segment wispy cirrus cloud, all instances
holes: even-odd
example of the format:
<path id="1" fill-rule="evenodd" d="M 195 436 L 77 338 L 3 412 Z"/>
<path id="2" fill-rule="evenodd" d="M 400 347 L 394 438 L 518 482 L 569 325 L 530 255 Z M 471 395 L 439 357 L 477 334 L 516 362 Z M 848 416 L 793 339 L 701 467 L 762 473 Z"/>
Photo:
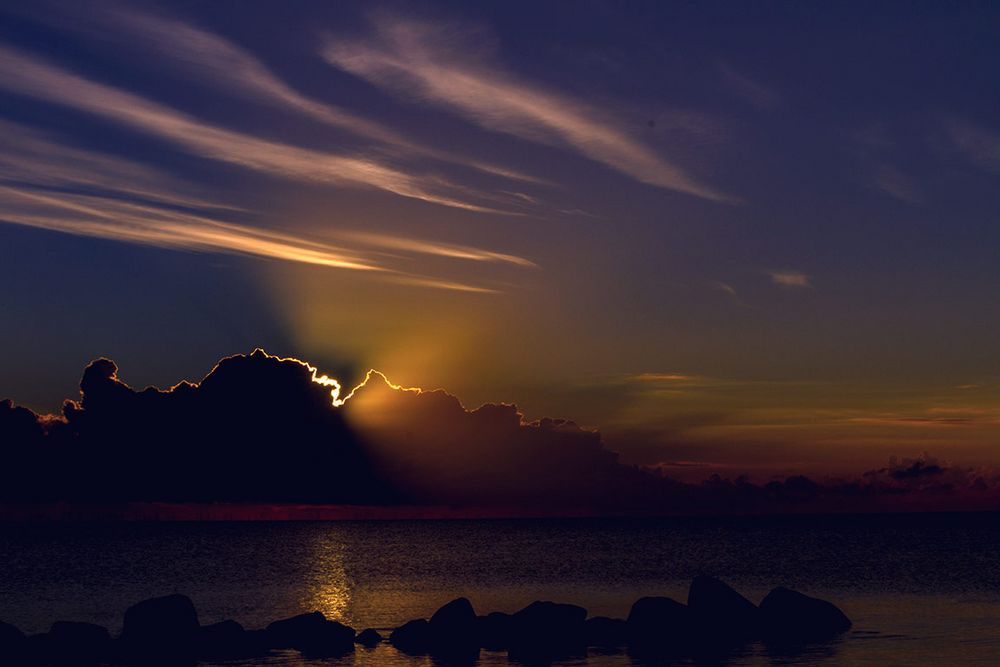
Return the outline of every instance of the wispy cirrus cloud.
<path id="1" fill-rule="evenodd" d="M 96 14 L 97 24 L 114 26 L 120 38 L 142 46 L 143 52 L 151 52 L 159 56 L 158 65 L 172 65 L 182 70 L 186 76 L 240 96 L 252 102 L 298 112 L 330 126 L 346 131 L 354 138 L 376 143 L 380 151 L 453 163 L 506 179 L 541 184 L 546 183 L 544 179 L 480 160 L 459 155 L 414 141 L 390 127 L 327 102 L 318 101 L 300 92 L 287 83 L 250 52 L 217 34 L 182 21 L 115 6 L 111 6 Z"/>
<path id="2" fill-rule="evenodd" d="M 107 118 L 167 140 L 201 156 L 286 178 L 344 186 L 379 189 L 405 197 L 477 212 L 510 213 L 475 201 L 477 197 L 488 201 L 496 197 L 451 182 L 439 176 L 409 173 L 370 158 L 324 152 L 259 138 L 215 126 L 134 94 L 82 77 L 18 50 L 0 47 L 0 87 L 18 94 L 73 108 Z"/>
<path id="3" fill-rule="evenodd" d="M 58 232 L 178 250 L 244 255 L 348 270 L 372 272 L 391 282 L 417 286 L 468 292 L 492 293 L 499 291 L 485 286 L 408 273 L 380 263 L 377 257 L 354 249 L 310 240 L 296 235 L 228 222 L 201 215 L 103 197 L 55 192 L 42 192 L 24 188 L 0 186 L 0 221 Z"/>
<path id="4" fill-rule="evenodd" d="M 533 267 L 535 263 L 517 256 L 479 248 L 391 234 L 345 232 L 339 235 L 342 244 L 235 222 L 218 217 L 220 213 L 248 215 L 248 211 L 197 196 L 197 189 L 154 168 L 111 155 L 66 145 L 20 124 L 0 121 L 0 222 L 76 235 L 177 250 L 243 255 L 339 269 L 368 272 L 380 280 L 431 288 L 484 293 L 499 291 L 484 285 L 429 276 L 398 268 L 400 253 Z"/>
<path id="5" fill-rule="evenodd" d="M 902 202 L 913 205 L 922 204 L 923 198 L 918 188 L 911 178 L 900 170 L 888 164 L 881 164 L 875 169 L 873 177 L 873 184 L 876 189 Z"/>
<path id="6" fill-rule="evenodd" d="M 343 231 L 334 233 L 334 235 L 362 245 L 393 250 L 400 250 L 449 258 L 485 262 L 498 262 L 512 264 L 523 267 L 538 268 L 537 264 L 525 258 L 509 254 L 485 250 L 468 246 L 429 241 L 386 234 L 352 231 Z"/>
<path id="7" fill-rule="evenodd" d="M 329 39 L 322 53 L 330 64 L 374 83 L 456 112 L 486 128 L 540 143 L 564 146 L 644 183 L 719 202 L 736 202 L 736 198 L 702 182 L 682 168 L 668 161 L 633 137 L 616 123 L 612 113 L 598 109 L 583 101 L 534 83 L 523 81 L 498 66 L 476 61 L 469 54 L 475 50 L 455 41 L 454 32 L 438 25 L 381 14 L 375 20 L 376 37 L 368 41 Z"/>
<path id="8" fill-rule="evenodd" d="M 1000 132 L 982 126 L 965 120 L 957 119 L 951 119 L 945 124 L 946 130 L 955 146 L 960 150 L 971 160 L 985 169 L 994 172 L 1000 172 Z"/>
<path id="9" fill-rule="evenodd" d="M 720 64 L 719 68 L 725 85 L 736 94 L 744 99 L 759 110 L 764 111 L 773 110 L 781 105 L 781 97 L 768 87 L 749 77 L 726 64 Z"/>
<path id="10" fill-rule="evenodd" d="M 48 188 L 64 188 L 79 192 L 113 192 L 122 197 L 138 199 L 179 207 L 211 209 L 244 210 L 237 206 L 216 202 L 197 195 L 197 189 L 188 183 L 182 183 L 165 173 L 132 160 L 73 147 L 63 142 L 53 140 L 26 126 L 0 120 L 0 181 L 9 184 L 26 184 Z"/>

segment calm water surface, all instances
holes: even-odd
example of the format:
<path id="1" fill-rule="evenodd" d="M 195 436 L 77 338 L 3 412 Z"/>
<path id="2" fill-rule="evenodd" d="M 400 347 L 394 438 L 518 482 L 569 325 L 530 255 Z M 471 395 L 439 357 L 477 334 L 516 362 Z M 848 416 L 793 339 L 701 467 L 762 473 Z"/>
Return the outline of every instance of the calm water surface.
<path id="1" fill-rule="evenodd" d="M 725 662 L 731 665 L 847 665 L 1000 664 L 1000 515 L 969 514 L 707 520 L 570 520 L 293 523 L 156 523 L 0 525 L 0 618 L 31 632 L 45 631 L 54 620 L 86 620 L 120 630 L 124 608 L 141 599 L 179 591 L 193 597 L 203 624 L 232 617 L 250 628 L 312 609 L 356 627 L 390 628 L 412 618 L 427 617 L 440 605 L 460 595 L 471 599 L 479 612 L 514 611 L 539 598 L 582 604 L 593 615 L 625 616 L 633 600 L 644 595 L 668 595 L 684 601 L 690 577 L 702 572 L 718 575 L 756 602 L 778 584 L 835 601 L 856 622 L 853 631 L 839 641 L 792 656 L 769 655 L 763 646 L 751 645 Z M 292 654 L 241 664 L 430 665 L 429 661 L 401 656 L 386 645 L 336 661 L 302 661 Z M 597 666 L 637 665 L 627 655 L 596 655 L 562 664 Z M 507 664 L 505 654 L 482 653 L 481 665 Z"/>

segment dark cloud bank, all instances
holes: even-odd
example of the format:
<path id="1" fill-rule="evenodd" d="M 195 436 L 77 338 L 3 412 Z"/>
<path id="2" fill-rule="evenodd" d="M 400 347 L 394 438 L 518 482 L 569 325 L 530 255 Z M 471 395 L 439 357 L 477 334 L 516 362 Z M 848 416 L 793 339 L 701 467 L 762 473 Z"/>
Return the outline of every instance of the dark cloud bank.
<path id="1" fill-rule="evenodd" d="M 314 382 L 312 370 L 304 363 L 257 352 L 225 358 L 198 384 L 183 382 L 168 390 L 148 388 L 137 392 L 119 379 L 114 362 L 102 358 L 84 370 L 79 401 L 65 401 L 62 416 L 38 415 L 7 400 L 0 403 L 0 450 L 3 456 L 1 497 L 7 516 L 29 507 L 161 503 L 294 504 L 480 508 L 484 512 L 600 514 L 673 514 L 861 511 L 1000 508 L 1000 481 L 995 473 L 953 467 L 929 458 L 898 461 L 848 480 L 818 480 L 800 476 L 763 484 L 715 476 L 699 484 L 678 483 L 656 470 L 624 465 L 603 445 L 600 434 L 564 420 L 524 421 L 514 405 L 488 404 L 469 411 L 447 392 L 395 389 L 376 373 L 343 406 L 333 406 L 329 387 Z"/>

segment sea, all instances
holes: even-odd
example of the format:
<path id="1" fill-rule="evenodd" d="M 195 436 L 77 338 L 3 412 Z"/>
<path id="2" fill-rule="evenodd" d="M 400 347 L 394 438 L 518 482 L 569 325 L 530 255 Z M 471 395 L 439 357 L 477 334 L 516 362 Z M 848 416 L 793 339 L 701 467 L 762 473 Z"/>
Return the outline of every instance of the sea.
<path id="1" fill-rule="evenodd" d="M 248 628 L 262 627 L 271 621 L 314 610 L 359 629 L 371 627 L 386 632 L 410 619 L 428 617 L 441 605 L 461 595 L 470 599 L 479 613 L 515 611 L 538 599 L 586 606 L 590 614 L 625 618 L 632 603 L 641 596 L 666 595 L 685 602 L 691 577 L 702 573 L 718 576 L 756 603 L 779 584 L 834 602 L 855 622 L 852 631 L 835 641 L 777 655 L 760 643 L 742 647 L 715 664 L 740 666 L 781 665 L 1000 665 L 1000 515 L 989 513 L 693 519 L 567 519 L 290 522 L 53 522 L 0 524 L 0 618 L 30 633 L 43 632 L 56 620 L 89 621 L 119 633 L 125 608 L 139 600 L 179 592 L 193 598 L 203 624 L 234 618 Z M 293 651 L 255 660 L 204 665 L 433 665 L 429 658 L 409 657 L 384 644 L 333 660 L 303 660 Z M 647 664 L 624 653 L 596 653 L 556 664 L 617 667 Z M 482 651 L 482 666 L 508 665 L 505 653 Z"/>

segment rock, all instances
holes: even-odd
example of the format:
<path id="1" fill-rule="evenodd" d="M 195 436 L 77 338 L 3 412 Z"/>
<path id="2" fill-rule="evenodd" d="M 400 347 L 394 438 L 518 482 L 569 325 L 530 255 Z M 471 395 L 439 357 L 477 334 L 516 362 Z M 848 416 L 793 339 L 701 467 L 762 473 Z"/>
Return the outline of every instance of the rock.
<path id="1" fill-rule="evenodd" d="M 402 652 L 412 655 L 419 655 L 429 653 L 431 646 L 431 633 L 429 621 L 423 619 L 416 619 L 408 622 L 392 631 L 389 638 L 389 642 Z"/>
<path id="2" fill-rule="evenodd" d="M 0 622 L 0 657 L 10 660 L 13 664 L 22 659 L 26 644 L 26 637 L 24 633 L 15 626 L 4 622 Z"/>
<path id="3" fill-rule="evenodd" d="M 196 654 L 200 627 L 196 610 L 190 598 L 178 594 L 141 601 L 125 611 L 122 639 L 129 655 L 147 662 L 171 663 L 180 660 L 193 658 Z"/>
<path id="4" fill-rule="evenodd" d="M 110 650 L 111 638 L 109 632 L 105 627 L 89 623 L 80 622 L 58 621 L 52 625 L 48 634 L 48 650 L 52 660 L 64 664 L 95 664 L 107 658 Z"/>
<path id="5" fill-rule="evenodd" d="M 199 658 L 230 659 L 248 658 L 263 654 L 266 650 L 258 635 L 247 633 L 241 624 L 231 619 L 201 627 L 199 633 L 197 654 Z"/>
<path id="6" fill-rule="evenodd" d="M 586 620 L 584 632 L 587 646 L 605 648 L 619 648 L 625 646 L 627 642 L 627 624 L 625 620 L 598 616 Z"/>
<path id="7" fill-rule="evenodd" d="M 51 635 L 48 633 L 40 633 L 27 636 L 23 646 L 22 656 L 25 665 L 48 665 L 55 664 L 56 660 Z"/>
<path id="8" fill-rule="evenodd" d="M 359 633 L 355 638 L 356 643 L 368 648 L 374 647 L 383 641 L 383 637 L 376 629 L 368 628 Z"/>
<path id="9" fill-rule="evenodd" d="M 829 640 L 851 629 L 852 621 L 837 607 L 828 601 L 811 597 L 784 587 L 778 587 L 771 591 L 760 604 L 764 636 L 770 641 L 790 643 L 800 643 Z"/>
<path id="10" fill-rule="evenodd" d="M 511 631 L 508 653 L 510 659 L 533 662 L 541 662 L 586 654 L 586 642 L 584 633 L 587 610 L 581 607 L 569 604 L 561 604 L 545 601 L 537 601 L 512 615 Z"/>
<path id="11" fill-rule="evenodd" d="M 436 658 L 444 658 L 451 663 L 459 663 L 474 662 L 479 652 L 479 644 L 477 632 L 477 617 L 471 602 L 465 598 L 459 598 L 444 605 L 433 614 L 428 624 L 430 633 L 430 654 Z"/>
<path id="12" fill-rule="evenodd" d="M 477 628 L 476 633 L 480 647 L 489 650 L 506 650 L 509 646 L 512 627 L 512 615 L 501 612 L 493 612 L 485 616 L 477 617 Z"/>
<path id="13" fill-rule="evenodd" d="M 751 602 L 719 579 L 707 576 L 696 576 L 689 589 L 688 604 L 701 643 L 735 642 L 759 637 L 761 623 L 760 610 Z"/>
<path id="14" fill-rule="evenodd" d="M 477 619 L 475 611 L 470 601 L 463 597 L 449 602 L 436 611 L 430 619 L 429 624 L 432 632 L 442 638 L 460 639 L 474 634 Z"/>
<path id="15" fill-rule="evenodd" d="M 276 621 L 267 626 L 266 631 L 269 648 L 293 648 L 310 657 L 329 657 L 347 654 L 354 650 L 355 630 L 338 622 L 328 620 L 320 611 L 310 613 L 303 614 L 287 619 Z"/>
<path id="16" fill-rule="evenodd" d="M 630 646 L 641 651 L 660 653 L 675 652 L 691 642 L 692 622 L 691 610 L 687 606 L 667 597 L 644 597 L 636 601 L 631 608 L 627 621 L 628 639 Z"/>

